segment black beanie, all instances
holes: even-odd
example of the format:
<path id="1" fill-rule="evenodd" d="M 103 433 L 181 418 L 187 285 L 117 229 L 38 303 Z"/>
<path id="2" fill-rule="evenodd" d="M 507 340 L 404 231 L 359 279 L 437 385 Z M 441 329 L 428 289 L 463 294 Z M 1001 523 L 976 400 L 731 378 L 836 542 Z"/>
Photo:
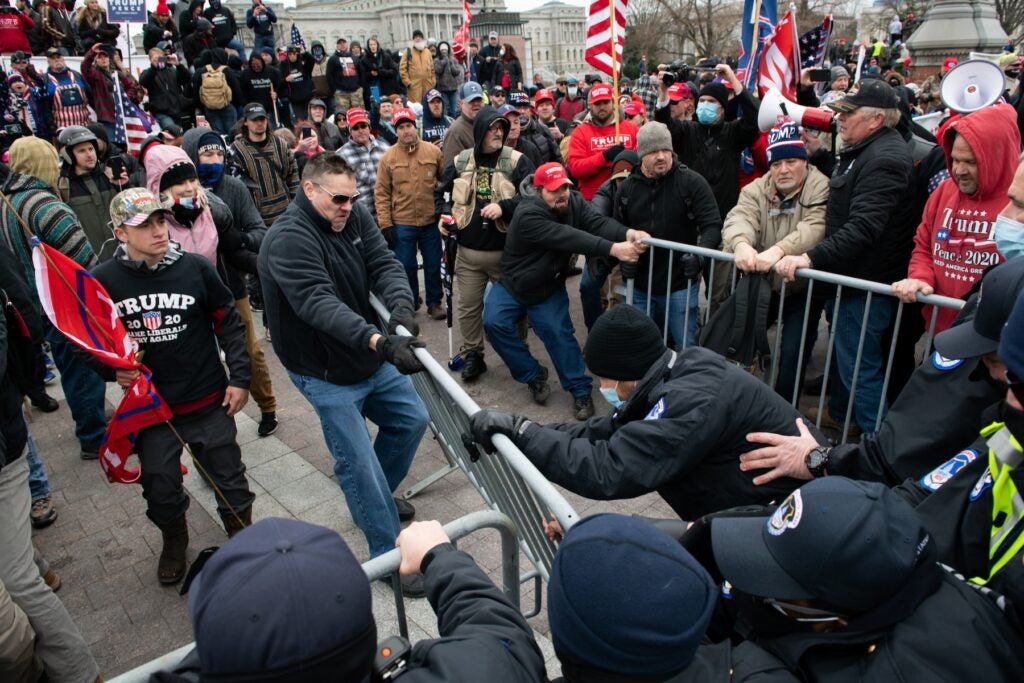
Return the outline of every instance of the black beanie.
<path id="1" fill-rule="evenodd" d="M 633 306 L 618 304 L 600 316 L 589 333 L 584 348 L 585 362 L 592 373 L 603 378 L 622 381 L 640 380 L 668 349 L 657 326 L 651 318 Z"/>
<path id="2" fill-rule="evenodd" d="M 729 101 L 729 91 L 723 84 L 712 82 L 702 88 L 699 94 L 700 97 L 707 96 L 715 98 L 721 105 L 723 109 L 726 107 Z"/>
<path id="3" fill-rule="evenodd" d="M 191 161 L 179 160 L 168 167 L 161 177 L 159 188 L 161 193 L 168 188 L 185 181 L 199 178 L 195 167 Z"/>
<path id="4" fill-rule="evenodd" d="M 219 151 L 226 154 L 226 147 L 223 138 L 218 134 L 212 131 L 203 134 L 199 139 L 196 157 L 197 158 L 204 153 L 210 151 Z"/>

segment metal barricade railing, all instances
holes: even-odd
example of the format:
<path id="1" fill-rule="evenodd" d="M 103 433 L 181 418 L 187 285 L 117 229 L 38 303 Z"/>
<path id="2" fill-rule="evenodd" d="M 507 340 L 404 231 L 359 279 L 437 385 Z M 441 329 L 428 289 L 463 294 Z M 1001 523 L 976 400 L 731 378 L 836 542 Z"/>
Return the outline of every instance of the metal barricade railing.
<path id="1" fill-rule="evenodd" d="M 415 353 L 427 370 L 411 376 L 415 387 L 428 409 L 431 429 L 449 461 L 458 466 L 489 506 L 508 515 L 516 523 L 523 552 L 535 567 L 537 573 L 523 578 L 547 579 L 556 548 L 544 533 L 540 522 L 553 514 L 565 532 L 579 519 L 577 513 L 558 491 L 508 438 L 502 435 L 495 435 L 492 440 L 498 454 L 489 455 L 478 449 L 469 438 L 469 416 L 481 409 L 475 402 L 452 378 L 447 370 L 434 359 L 426 349 L 417 349 Z M 389 312 L 374 295 L 370 301 L 382 319 L 387 320 Z M 409 333 L 405 328 L 399 327 L 400 332 Z M 529 615 L 539 610 L 539 605 Z"/>
<path id="2" fill-rule="evenodd" d="M 483 529 L 493 529 L 499 532 L 501 547 L 501 561 L 502 591 L 517 608 L 520 604 L 519 547 L 515 523 L 507 516 L 492 509 L 470 513 L 443 526 L 446 534 L 455 543 L 468 535 Z M 159 671 L 172 668 L 196 645 L 192 642 L 111 679 L 108 683 L 146 683 L 151 675 Z M 397 574 L 401 559 L 401 552 L 397 548 L 368 561 L 361 566 L 370 582 Z M 395 588 L 396 610 L 401 636 L 408 638 L 408 630 L 404 607 L 404 600 L 396 579 L 391 582 Z"/>
<path id="3" fill-rule="evenodd" d="M 775 325 L 770 367 L 764 369 L 764 377 L 770 385 L 775 386 L 780 367 L 783 329 L 783 315 L 788 298 L 804 296 L 804 308 L 793 392 L 788 398 L 793 406 L 799 406 L 801 396 L 800 381 L 810 350 L 806 347 L 809 341 L 814 345 L 821 314 L 826 302 L 831 301 L 831 310 L 826 310 L 826 319 L 835 320 L 845 291 L 851 296 L 864 296 L 863 322 L 861 326 L 849 389 L 844 386 L 837 389 L 847 394 L 841 441 L 846 442 L 854 417 L 854 409 L 864 356 L 869 316 L 873 302 L 879 297 L 896 300 L 896 308 L 891 319 L 892 337 L 885 355 L 883 379 L 874 430 L 878 429 L 884 416 L 888 388 L 890 384 L 905 304 L 892 295 L 890 285 L 811 269 L 798 269 L 795 274 L 805 282 L 806 292 L 801 295 L 786 292 L 794 286 L 782 280 L 778 292 L 779 302 L 776 318 L 769 318 L 769 326 Z M 738 275 L 733 254 L 711 249 L 653 238 L 643 240 L 649 247 L 646 257 L 652 265 L 658 249 L 699 255 L 714 264 L 705 270 L 707 278 L 704 282 L 704 313 L 702 322 L 706 324 L 712 313 L 716 297 L 715 278 L 722 278 L 724 264 L 731 264 L 729 293 L 735 289 Z M 833 368 L 837 325 L 830 325 L 826 343 L 823 383 L 817 403 L 817 426 L 821 426 L 830 381 L 835 375 Z M 930 349 L 939 307 L 958 310 L 965 304 L 962 300 L 936 295 L 917 294 L 917 302 L 933 306 L 929 324 L 922 338 L 925 354 Z M 673 258 L 668 260 L 664 320 L 658 320 L 666 343 L 669 337 L 671 308 L 667 296 L 671 291 Z M 645 311 L 651 316 L 654 267 L 648 267 Z M 637 283 L 629 278 L 620 290 L 628 304 L 633 302 Z M 688 330 L 693 291 L 687 288 L 683 329 Z M 814 297 L 815 283 L 820 287 L 834 287 L 834 291 Z M 677 346 L 685 347 L 689 341 L 684 336 L 683 340 L 674 340 Z"/>

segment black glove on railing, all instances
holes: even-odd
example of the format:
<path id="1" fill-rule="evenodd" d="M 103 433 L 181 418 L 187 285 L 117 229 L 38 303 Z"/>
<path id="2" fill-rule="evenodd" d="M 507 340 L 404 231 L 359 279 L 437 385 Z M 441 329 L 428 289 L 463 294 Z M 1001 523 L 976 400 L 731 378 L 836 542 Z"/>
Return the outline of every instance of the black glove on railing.
<path id="1" fill-rule="evenodd" d="M 385 336 L 383 336 L 377 340 L 376 350 L 381 359 L 392 364 L 403 374 L 408 375 L 424 370 L 424 367 L 414 352 L 414 348 L 422 348 L 426 344 L 414 337 L 395 335 Z"/>

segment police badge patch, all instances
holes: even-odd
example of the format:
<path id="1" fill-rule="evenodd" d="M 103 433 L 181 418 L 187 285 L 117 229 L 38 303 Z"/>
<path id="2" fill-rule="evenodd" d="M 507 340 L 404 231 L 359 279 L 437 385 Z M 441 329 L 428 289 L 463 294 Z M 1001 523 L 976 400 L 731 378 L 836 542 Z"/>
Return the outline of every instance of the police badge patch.
<path id="1" fill-rule="evenodd" d="M 780 505 L 769 519 L 767 523 L 767 531 L 774 536 L 779 536 L 783 534 L 786 529 L 795 529 L 799 525 L 802 515 L 802 499 L 800 491 L 796 490 Z"/>
<path id="2" fill-rule="evenodd" d="M 962 469 L 978 458 L 978 452 L 972 449 L 965 449 L 940 466 L 923 477 L 918 483 L 923 487 L 931 491 L 936 491 L 944 484 L 951 479 Z"/>

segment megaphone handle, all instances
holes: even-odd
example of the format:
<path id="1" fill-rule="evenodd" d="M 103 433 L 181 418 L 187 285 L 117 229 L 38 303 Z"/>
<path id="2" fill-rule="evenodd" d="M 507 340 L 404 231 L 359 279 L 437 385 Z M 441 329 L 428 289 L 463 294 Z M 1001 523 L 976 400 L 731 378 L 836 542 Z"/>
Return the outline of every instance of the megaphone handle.
<path id="1" fill-rule="evenodd" d="M 780 99 L 779 108 L 783 116 L 788 118 L 789 114 L 786 106 L 786 102 L 784 99 Z"/>
<path id="2" fill-rule="evenodd" d="M 836 156 L 836 139 L 838 134 L 838 130 L 835 118 L 833 119 L 830 126 L 831 127 L 831 131 L 830 135 L 831 139 L 831 154 L 834 159 Z"/>

